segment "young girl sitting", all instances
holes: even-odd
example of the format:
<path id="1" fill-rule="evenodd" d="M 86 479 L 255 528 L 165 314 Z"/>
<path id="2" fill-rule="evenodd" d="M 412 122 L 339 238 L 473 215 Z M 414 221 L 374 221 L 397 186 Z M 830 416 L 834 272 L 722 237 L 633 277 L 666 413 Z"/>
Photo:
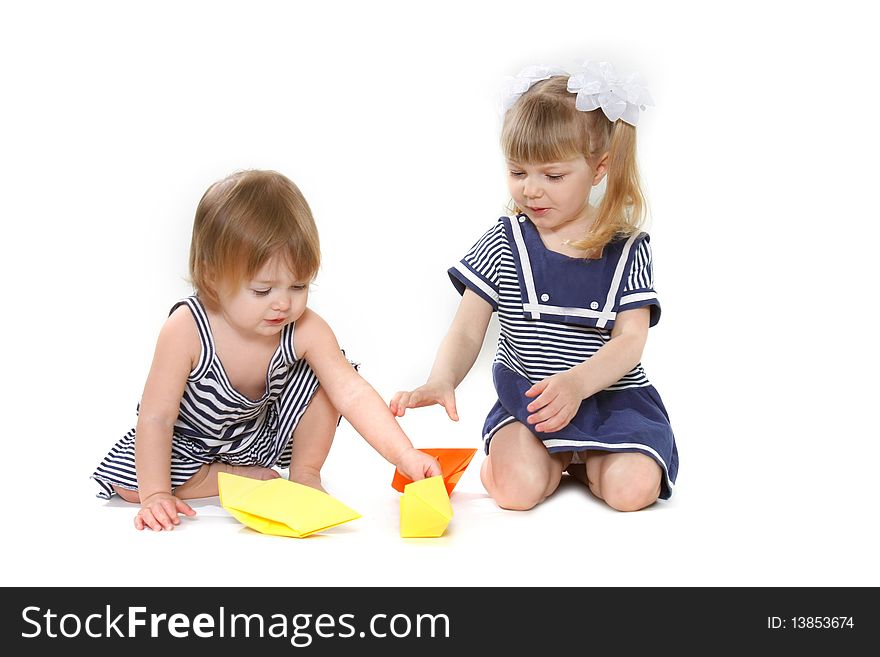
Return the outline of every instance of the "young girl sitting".
<path id="1" fill-rule="evenodd" d="M 116 443 L 92 476 L 100 486 L 99 497 L 110 498 L 114 492 L 126 501 L 142 505 L 134 520 L 136 529 L 170 530 L 180 522 L 178 514 L 196 515 L 184 499 L 218 495 L 217 474 L 224 471 L 263 480 L 280 476 L 272 467 L 289 468 L 289 480 L 323 490 L 319 473 L 330 448 L 340 414 L 386 459 L 413 480 L 441 474 L 437 462 L 411 445 L 381 398 L 345 359 L 328 324 L 307 307 L 309 285 L 320 265 L 318 233 L 307 202 L 292 181 L 273 171 L 249 171 L 234 174 L 212 185 L 202 197 L 195 216 L 190 253 L 190 277 L 197 293 L 175 304 L 160 333 L 138 412 L 137 426 Z"/>
<path id="2" fill-rule="evenodd" d="M 509 190 L 515 205 L 515 216 L 501 217 L 448 273 L 463 298 L 425 384 L 412 391 L 396 393 L 389 406 L 400 417 L 409 408 L 440 404 L 457 421 L 454 390 L 473 365 L 481 347 L 492 312 L 499 313 L 500 336 L 492 372 L 498 398 L 482 430 L 487 454 L 480 474 L 485 488 L 502 508 L 529 510 L 553 492 L 566 470 L 586 483 L 594 495 L 619 511 L 639 510 L 671 495 L 678 468 L 678 454 L 666 410 L 639 363 L 650 326 L 656 325 L 661 312 L 653 284 L 650 237 L 639 230 L 644 206 L 636 164 L 636 129 L 640 106 L 651 100 L 635 79 L 619 80 L 608 63 L 588 64 L 584 73 L 572 76 L 541 67 L 526 68 L 512 83 L 502 130 L 502 147 L 507 161 Z M 591 189 L 607 177 L 607 189 L 598 207 L 589 205 Z"/>

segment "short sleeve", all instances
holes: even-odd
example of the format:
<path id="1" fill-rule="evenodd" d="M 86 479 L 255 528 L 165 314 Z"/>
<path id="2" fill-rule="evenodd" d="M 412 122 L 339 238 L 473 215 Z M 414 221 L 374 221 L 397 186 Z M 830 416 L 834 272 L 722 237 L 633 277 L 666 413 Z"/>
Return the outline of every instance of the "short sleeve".
<path id="1" fill-rule="evenodd" d="M 501 219 L 485 233 L 471 248 L 460 261 L 447 271 L 451 281 L 460 294 L 464 293 L 465 289 L 470 289 L 489 303 L 493 309 L 497 311 L 499 294 L 499 262 L 506 239 Z"/>
<path id="2" fill-rule="evenodd" d="M 650 306 L 650 326 L 656 325 L 660 319 L 661 310 L 658 298 L 654 289 L 652 253 L 648 236 L 644 234 L 644 238 L 639 240 L 635 249 L 623 288 L 618 306 L 618 313 L 646 306 Z"/>

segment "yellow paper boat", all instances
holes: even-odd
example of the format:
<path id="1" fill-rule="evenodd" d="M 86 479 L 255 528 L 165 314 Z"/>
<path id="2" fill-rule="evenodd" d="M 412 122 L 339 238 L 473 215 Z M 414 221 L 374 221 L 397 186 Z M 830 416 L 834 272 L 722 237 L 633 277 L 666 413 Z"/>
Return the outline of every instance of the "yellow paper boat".
<path id="1" fill-rule="evenodd" d="M 400 536 L 406 538 L 425 538 L 442 536 L 452 518 L 453 511 L 442 476 L 435 476 L 407 484 L 400 499 Z"/>
<path id="2" fill-rule="evenodd" d="M 361 517 L 358 513 L 324 492 L 280 478 L 268 480 L 260 480 L 224 473 L 218 473 L 218 484 L 221 505 L 232 515 L 246 526 L 265 534 L 300 538 Z"/>

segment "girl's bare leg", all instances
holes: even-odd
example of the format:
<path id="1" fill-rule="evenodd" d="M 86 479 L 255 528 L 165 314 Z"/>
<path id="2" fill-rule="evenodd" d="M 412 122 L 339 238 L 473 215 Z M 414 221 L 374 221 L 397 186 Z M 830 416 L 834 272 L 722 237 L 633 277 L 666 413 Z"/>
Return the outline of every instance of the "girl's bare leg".
<path id="1" fill-rule="evenodd" d="M 571 458 L 571 454 L 550 454 L 542 442 L 522 423 L 514 422 L 498 430 L 492 439 L 488 455 L 481 466 L 481 479 L 486 489 L 500 507 L 513 510 L 528 510 L 540 503 L 558 488 L 563 470 Z"/>
<path id="2" fill-rule="evenodd" d="M 289 475 L 290 481 L 302 484 L 324 491 L 321 482 L 320 472 L 330 450 L 340 416 L 323 389 L 319 387 L 294 432 L 292 454 Z"/>
<path id="3" fill-rule="evenodd" d="M 620 511 L 636 511 L 652 505 L 658 499 L 661 489 L 662 472 L 658 464 L 651 458 L 643 454 L 634 452 L 613 452 L 589 451 L 586 460 L 586 474 L 587 484 L 593 494 L 613 508 Z"/>
<path id="4" fill-rule="evenodd" d="M 180 499 L 193 499 L 216 496 L 219 494 L 217 475 L 221 472 L 262 480 L 274 479 L 280 476 L 277 471 L 270 468 L 255 466 L 237 466 L 218 462 L 202 465 L 187 482 L 173 490 L 173 494 Z M 127 502 L 140 504 L 139 492 L 113 486 L 116 493 Z"/>

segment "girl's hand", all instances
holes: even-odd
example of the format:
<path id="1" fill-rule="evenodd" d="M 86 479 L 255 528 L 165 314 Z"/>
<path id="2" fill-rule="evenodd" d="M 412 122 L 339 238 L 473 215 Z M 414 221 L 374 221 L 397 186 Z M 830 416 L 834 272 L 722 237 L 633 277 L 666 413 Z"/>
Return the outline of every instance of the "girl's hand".
<path id="1" fill-rule="evenodd" d="M 142 530 L 148 527 L 154 531 L 171 530 L 181 522 L 177 515 L 181 513 L 190 516 L 195 516 L 196 512 L 187 504 L 170 493 L 160 492 L 152 495 L 141 501 L 141 508 L 133 521 L 136 529 Z"/>
<path id="2" fill-rule="evenodd" d="M 526 418 L 528 423 L 533 424 L 535 431 L 547 433 L 557 431 L 567 426 L 578 410 L 583 399 L 580 384 L 576 376 L 570 370 L 549 377 L 535 384 L 524 393 L 528 397 L 537 397 L 526 408 L 531 414 Z"/>
<path id="3" fill-rule="evenodd" d="M 396 393 L 389 404 L 392 413 L 397 417 L 403 417 L 407 408 L 415 408 L 438 404 L 444 407 L 450 419 L 454 421 L 460 420 L 456 408 L 454 387 L 447 385 L 428 382 L 412 391 L 401 391 Z"/>
<path id="4" fill-rule="evenodd" d="M 437 460 L 429 455 L 414 448 L 403 453 L 398 462 L 395 464 L 402 474 L 414 481 L 434 476 L 442 476 L 442 471 Z"/>

